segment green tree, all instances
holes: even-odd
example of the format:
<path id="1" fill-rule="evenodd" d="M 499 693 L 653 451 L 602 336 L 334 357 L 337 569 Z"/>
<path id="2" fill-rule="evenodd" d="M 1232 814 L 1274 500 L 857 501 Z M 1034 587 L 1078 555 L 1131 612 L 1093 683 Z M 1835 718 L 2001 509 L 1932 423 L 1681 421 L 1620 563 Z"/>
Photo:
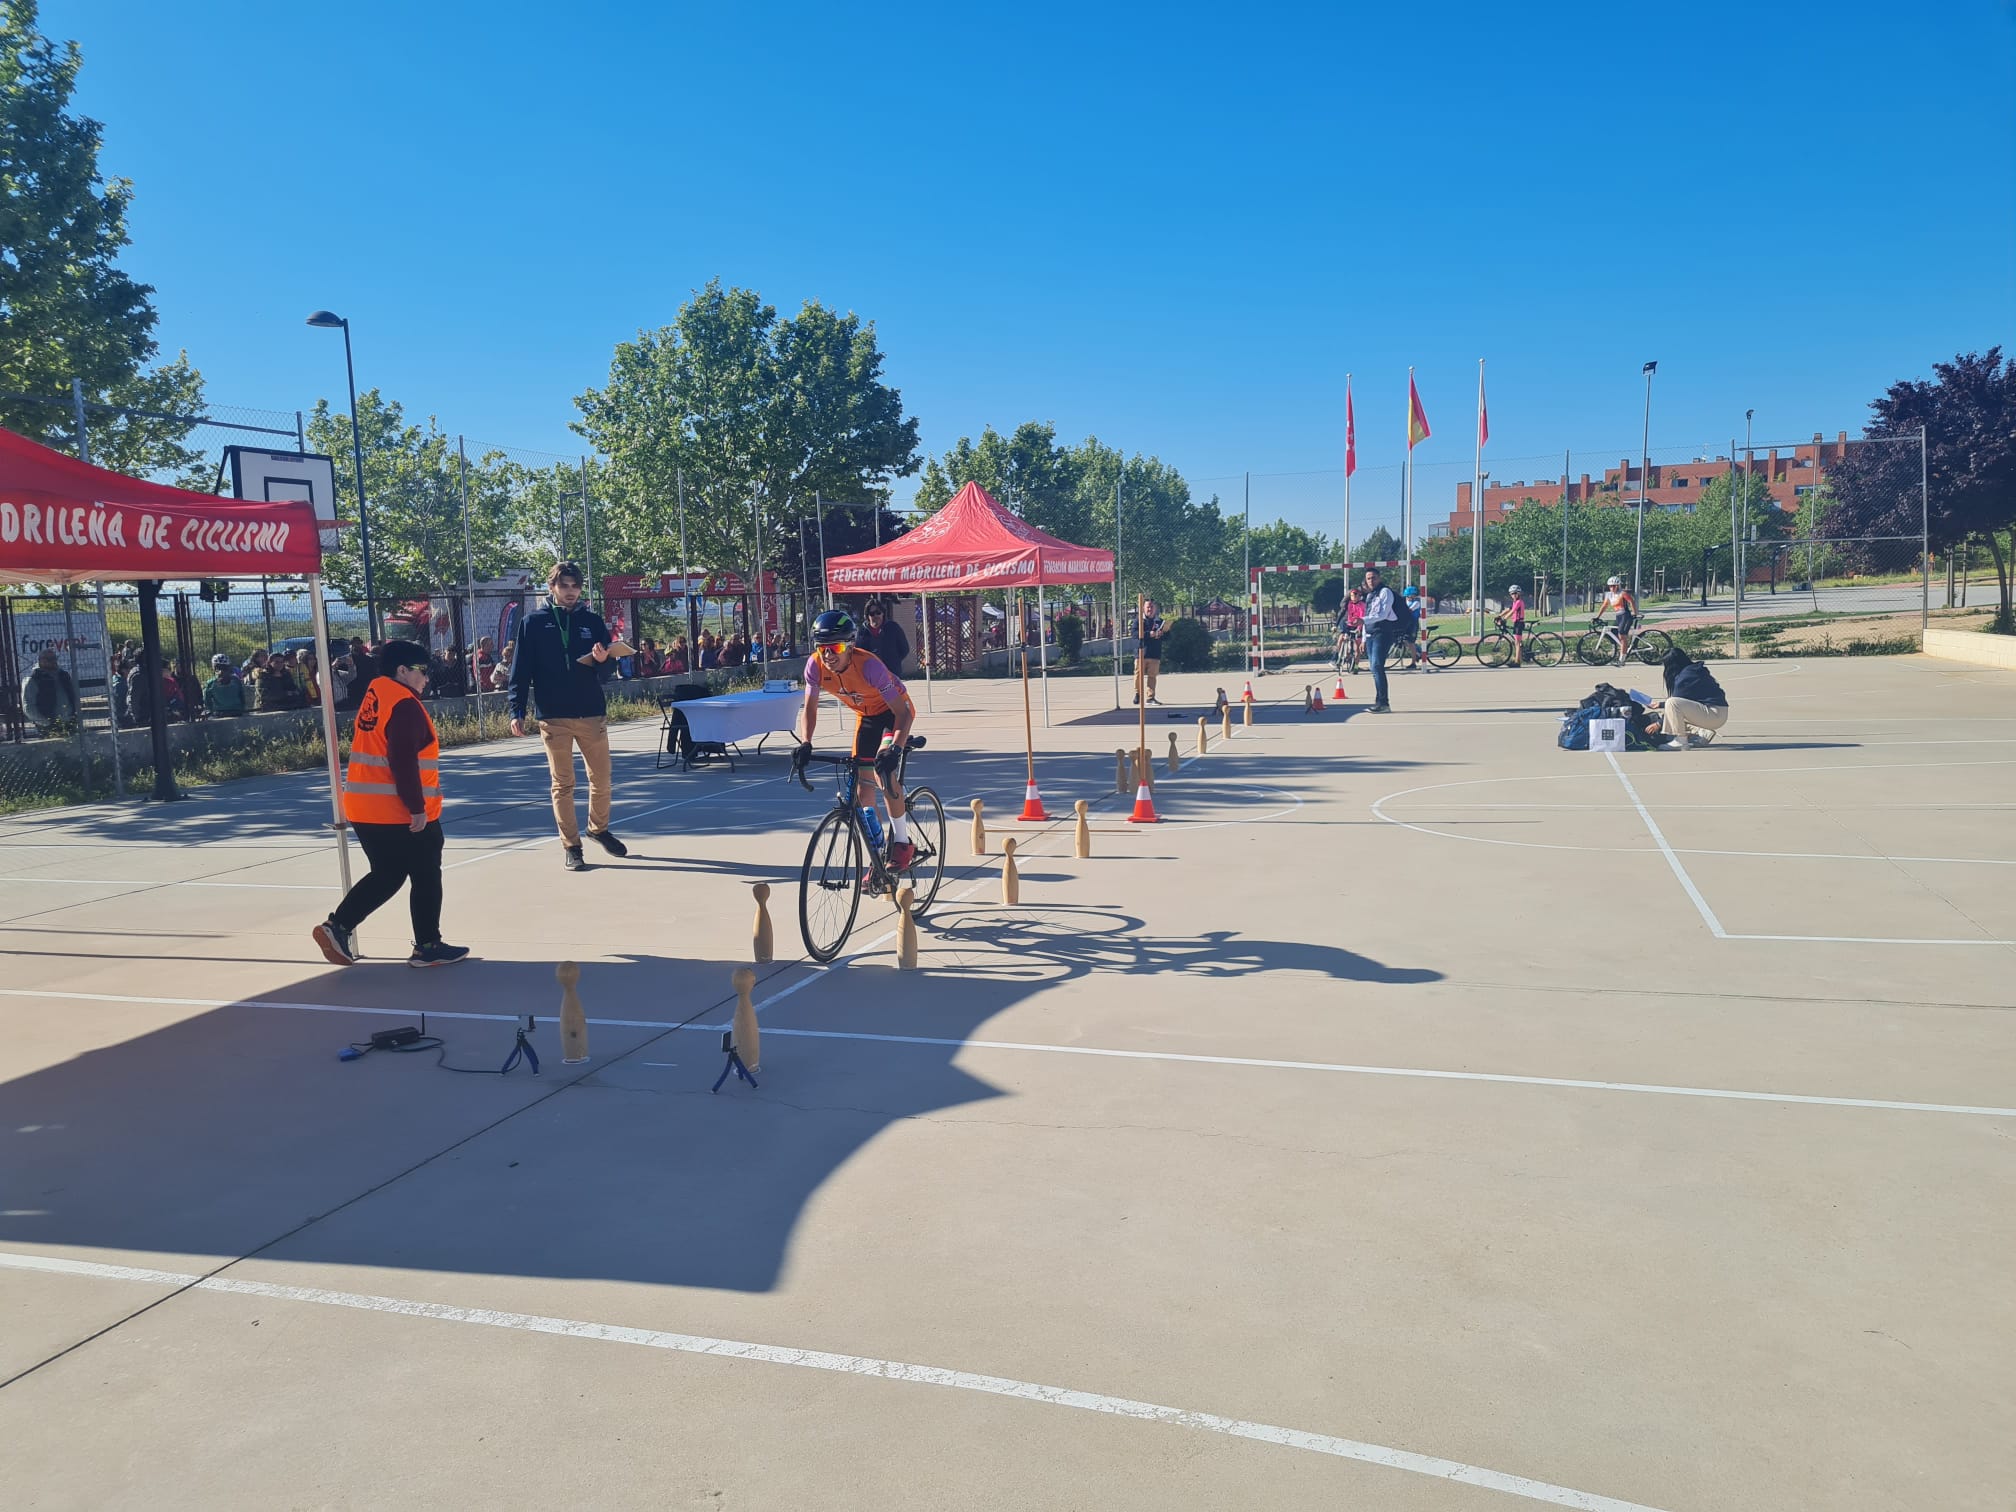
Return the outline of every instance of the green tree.
<path id="1" fill-rule="evenodd" d="M 1328 559 L 1332 543 L 1322 534 L 1278 520 L 1271 524 L 1256 526 L 1251 533 L 1251 562 L 1254 567 L 1319 564 Z M 1309 604 L 1324 580 L 1313 574 L 1270 574 L 1265 580 L 1269 600 Z"/>
<path id="2" fill-rule="evenodd" d="M 202 403 L 202 380 L 183 353 L 175 362 L 149 370 L 158 349 L 151 286 L 137 283 L 115 264 L 130 240 L 125 217 L 133 192 L 130 180 L 103 178 L 98 164 L 103 126 L 70 110 L 82 56 L 74 42 L 55 44 L 39 30 L 36 0 L 0 0 L 0 390 L 61 402 L 34 403 L 0 397 L 0 424 L 67 452 L 77 450 L 71 380 L 81 380 L 87 404 L 131 407 L 149 414 L 90 420 L 93 461 L 127 472 L 179 472 L 192 466 L 200 454 L 184 443 Z"/>
<path id="3" fill-rule="evenodd" d="M 466 582 L 461 474 L 455 441 L 429 416 L 424 425 L 408 423 L 402 406 L 373 389 L 358 396 L 358 421 L 363 450 L 375 590 L 382 606 L 439 592 Z M 508 567 L 526 565 L 524 540 L 514 531 L 516 482 L 510 465 L 493 456 L 471 459 L 468 472 L 469 534 L 478 578 L 495 576 Z M 309 446 L 334 458 L 339 498 L 356 499 L 349 418 L 321 400 L 306 421 Z M 363 604 L 361 532 L 346 528 L 341 546 L 324 555 L 324 575 L 349 603 Z"/>
<path id="4" fill-rule="evenodd" d="M 918 470 L 917 422 L 903 416 L 901 395 L 882 381 L 882 360 L 873 325 L 808 302 L 796 317 L 782 319 L 751 290 L 724 287 L 716 279 L 679 310 L 674 323 L 616 346 L 606 385 L 579 395 L 576 428 L 609 461 L 605 505 L 609 545 L 597 538 L 597 562 L 625 572 L 661 568 L 678 538 L 680 485 L 683 477 L 688 552 L 695 567 L 750 568 L 758 552 L 756 521 L 760 502 L 764 562 L 796 561 L 801 542 L 800 517 L 813 514 L 815 494 L 853 503 L 885 503 L 891 482 Z M 874 529 L 871 514 L 862 522 L 828 519 L 829 546 L 859 524 Z"/>
<path id="5" fill-rule="evenodd" d="M 1911 441 L 1924 429 L 1929 499 L 1924 506 L 1932 549 L 1949 550 L 1977 538 L 1989 545 L 1997 573 L 2000 601 L 1993 629 L 2016 634 L 2016 606 L 2012 606 L 2012 579 L 2016 579 L 2016 358 L 2004 359 L 2000 345 L 1933 365 L 1934 380 L 1901 380 L 1870 405 L 1874 417 L 1863 433 L 1866 440 L 1883 444 L 1855 447 L 1830 470 L 1829 486 L 1837 504 L 1831 522 L 1837 534 L 1912 536 L 1920 531 L 1920 490 Z"/>
<path id="6" fill-rule="evenodd" d="M 1382 525 L 1375 528 L 1353 551 L 1351 560 L 1359 562 L 1393 561 L 1401 559 L 1401 544 L 1399 538 Z"/>

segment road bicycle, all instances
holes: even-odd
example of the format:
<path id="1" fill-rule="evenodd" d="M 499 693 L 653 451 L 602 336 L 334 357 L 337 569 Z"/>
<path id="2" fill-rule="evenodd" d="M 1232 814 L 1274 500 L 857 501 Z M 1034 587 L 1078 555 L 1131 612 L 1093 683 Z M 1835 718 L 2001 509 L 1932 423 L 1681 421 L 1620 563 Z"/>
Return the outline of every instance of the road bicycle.
<path id="1" fill-rule="evenodd" d="M 810 792 L 816 791 L 806 773 L 807 764 L 832 765 L 838 774 L 833 806 L 816 827 L 801 867 L 799 913 L 801 936 L 811 958 L 824 963 L 840 954 L 855 923 L 863 894 L 892 897 L 905 884 L 915 891 L 911 918 L 921 920 L 936 898 L 942 882 L 946 842 L 943 804 L 929 786 L 908 787 L 903 781 L 910 754 L 926 746 L 926 738 L 913 736 L 898 757 L 897 782 L 905 788 L 906 816 L 915 853 L 911 865 L 899 873 L 887 864 L 892 832 L 885 798 L 877 791 L 875 806 L 880 834 L 872 843 L 854 799 L 859 769 L 874 763 L 855 756 L 805 751 L 794 752 L 789 776 Z"/>
<path id="2" fill-rule="evenodd" d="M 1493 616 L 1498 630 L 1481 638 L 1475 649 L 1478 662 L 1488 667 L 1501 667 L 1512 663 L 1516 647 L 1514 638 L 1502 616 Z M 1552 667 L 1560 664 L 1567 656 L 1567 643 L 1559 633 L 1546 630 L 1526 633 L 1523 661 L 1541 666 Z"/>
<path id="3" fill-rule="evenodd" d="M 1589 666 L 1622 665 L 1633 658 L 1647 665 L 1658 665 L 1673 650 L 1673 641 L 1664 632 L 1644 630 L 1635 622 L 1628 643 L 1600 616 L 1594 620 L 1591 631 L 1582 636 L 1577 645 L 1577 659 Z"/>
<path id="4" fill-rule="evenodd" d="M 1463 651 L 1461 643 L 1451 636 L 1436 634 L 1435 627 L 1424 625 L 1417 636 L 1390 642 L 1386 663 L 1387 671 L 1416 670 L 1423 659 L 1422 647 L 1425 643 L 1425 660 L 1435 668 L 1448 668 L 1462 659 Z"/>

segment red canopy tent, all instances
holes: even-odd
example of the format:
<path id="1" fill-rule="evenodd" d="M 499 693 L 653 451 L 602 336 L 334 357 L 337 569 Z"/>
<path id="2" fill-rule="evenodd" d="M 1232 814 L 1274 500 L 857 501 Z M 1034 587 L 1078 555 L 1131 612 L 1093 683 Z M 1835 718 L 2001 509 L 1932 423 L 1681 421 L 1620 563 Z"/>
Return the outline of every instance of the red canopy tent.
<path id="1" fill-rule="evenodd" d="M 1004 508 L 982 486 L 968 481 L 952 499 L 916 529 L 872 551 L 832 559 L 825 572 L 828 591 L 854 594 L 895 591 L 920 593 L 928 600 L 930 593 L 1034 587 L 1038 594 L 1038 624 L 1044 624 L 1043 591 L 1048 586 L 1092 582 L 1117 584 L 1113 552 L 1077 545 L 1045 533 Z M 1044 677 L 1047 724 L 1047 642 L 1038 637 Z M 1119 658 L 1115 655 L 1116 706 Z M 1116 630 L 1119 622 L 1116 597 L 1114 612 Z"/>
<path id="2" fill-rule="evenodd" d="M 308 577 L 318 646 L 328 645 L 327 621 L 320 581 L 320 528 L 310 501 L 242 501 L 165 486 L 100 468 L 0 428 L 0 582 L 70 584 L 104 580 L 149 582 L 240 575 Z M 332 679 L 321 677 L 323 723 L 342 880 L 347 891 L 350 877 L 342 823 Z M 157 794 L 172 796 L 162 785 L 168 750 L 156 700 Z M 158 676 L 160 656 L 158 638 L 150 635 L 150 669 Z"/>

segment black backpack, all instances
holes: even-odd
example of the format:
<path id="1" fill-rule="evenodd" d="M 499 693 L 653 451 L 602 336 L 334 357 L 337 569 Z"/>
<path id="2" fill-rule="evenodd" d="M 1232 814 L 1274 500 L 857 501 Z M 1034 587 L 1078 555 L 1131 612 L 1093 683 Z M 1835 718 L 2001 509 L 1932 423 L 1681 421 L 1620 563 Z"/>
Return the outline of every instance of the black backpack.
<path id="1" fill-rule="evenodd" d="M 1395 592 L 1392 596 L 1395 636 L 1404 639 L 1412 639 L 1419 631 L 1420 617 L 1412 602 Z"/>

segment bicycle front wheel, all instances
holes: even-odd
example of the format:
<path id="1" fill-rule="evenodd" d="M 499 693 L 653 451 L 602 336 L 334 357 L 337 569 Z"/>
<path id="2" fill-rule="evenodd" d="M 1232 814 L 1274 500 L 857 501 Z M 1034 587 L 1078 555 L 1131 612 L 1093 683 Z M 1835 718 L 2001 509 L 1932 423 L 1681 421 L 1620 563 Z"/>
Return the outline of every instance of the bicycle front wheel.
<path id="1" fill-rule="evenodd" d="M 1511 659 L 1513 648 L 1512 639 L 1508 634 L 1495 633 L 1484 636 L 1477 644 L 1475 650 L 1477 660 L 1486 667 L 1496 668 L 1505 666 Z"/>
<path id="2" fill-rule="evenodd" d="M 1460 661 L 1463 654 L 1463 648 L 1460 642 L 1452 637 L 1444 635 L 1431 638 L 1426 645 L 1426 659 L 1436 668 L 1447 668 Z"/>
<path id="3" fill-rule="evenodd" d="M 1404 642 L 1396 641 L 1389 646 L 1385 667 L 1389 671 L 1411 670 L 1416 662 L 1416 649 L 1414 643 L 1410 641 Z"/>
<path id="4" fill-rule="evenodd" d="M 1616 659 L 1616 644 L 1606 635 L 1600 632 L 1590 632 L 1582 636 L 1577 646 L 1578 659 L 1584 664 L 1597 667 L 1611 665 Z"/>
<path id="5" fill-rule="evenodd" d="M 835 808 L 824 817 L 811 839 L 802 868 L 799 913 L 802 939 L 811 958 L 821 962 L 831 961 L 844 946 L 854 924 L 860 903 L 865 847 L 857 819 L 851 810 Z"/>
<path id="6" fill-rule="evenodd" d="M 934 790 L 920 785 L 906 792 L 906 817 L 915 854 L 912 866 L 901 875 L 903 883 L 913 888 L 912 919 L 921 919 L 935 900 L 942 881 L 946 846 L 943 807 Z"/>
<path id="7" fill-rule="evenodd" d="M 1632 653 L 1642 664 L 1657 665 L 1673 650 L 1673 642 L 1665 632 L 1651 631 L 1638 636 Z"/>
<path id="8" fill-rule="evenodd" d="M 1559 666 L 1567 656 L 1567 642 L 1559 633 L 1549 631 L 1530 636 L 1527 645 L 1527 659 L 1535 664 L 1545 667 Z"/>

